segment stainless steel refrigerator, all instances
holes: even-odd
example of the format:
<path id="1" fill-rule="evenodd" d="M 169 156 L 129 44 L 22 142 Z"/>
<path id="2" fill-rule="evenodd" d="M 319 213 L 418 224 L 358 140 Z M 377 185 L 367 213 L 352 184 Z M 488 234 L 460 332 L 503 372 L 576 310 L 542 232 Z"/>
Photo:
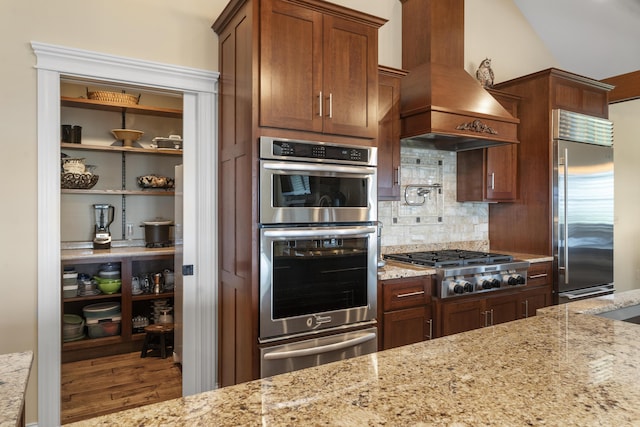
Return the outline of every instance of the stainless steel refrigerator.
<path id="1" fill-rule="evenodd" d="M 614 293 L 613 260 L 614 186 L 613 143 L 613 123 L 607 120 L 562 110 L 553 110 L 554 177 L 553 202 L 554 225 L 553 230 L 555 289 L 559 303 Z"/>

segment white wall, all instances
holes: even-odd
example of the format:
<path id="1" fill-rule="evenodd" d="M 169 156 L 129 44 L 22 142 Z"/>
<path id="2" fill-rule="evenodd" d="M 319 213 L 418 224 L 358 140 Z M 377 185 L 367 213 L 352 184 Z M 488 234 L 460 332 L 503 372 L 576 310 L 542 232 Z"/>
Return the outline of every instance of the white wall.
<path id="1" fill-rule="evenodd" d="M 638 207 L 640 207 L 640 192 L 637 185 L 640 181 L 640 169 L 637 164 L 640 157 L 640 133 L 637 125 L 640 114 L 640 100 L 634 100 L 610 105 L 610 118 L 614 123 L 614 234 L 614 278 L 616 291 L 621 291 L 640 288 L 640 222 L 638 218 Z"/>
<path id="2" fill-rule="evenodd" d="M 217 39 L 210 26 L 226 4 L 227 0 L 122 0 L 100 1 L 70 0 L 1 0 L 0 5 L 0 50 L 3 54 L 2 79 L 0 86 L 1 147 L 4 161 L 0 173 L 4 202 L 0 214 L 0 269 L 3 273 L 0 290 L 3 296 L 0 307 L 0 353 L 37 349 L 36 306 L 38 281 L 49 281 L 57 287 L 59 278 L 37 277 L 37 250 L 36 85 L 35 57 L 29 43 L 35 41 L 160 62 L 217 71 L 218 65 Z M 467 0 L 466 21 L 466 68 L 470 73 L 485 56 L 492 58 L 498 81 L 552 66 L 553 61 L 511 0 Z M 386 66 L 401 67 L 400 45 L 401 5 L 398 0 L 334 0 L 339 4 L 349 6 L 390 20 L 380 31 L 380 62 Z M 33 370 L 27 396 L 27 422 L 34 422 L 37 417 L 37 371 Z"/>

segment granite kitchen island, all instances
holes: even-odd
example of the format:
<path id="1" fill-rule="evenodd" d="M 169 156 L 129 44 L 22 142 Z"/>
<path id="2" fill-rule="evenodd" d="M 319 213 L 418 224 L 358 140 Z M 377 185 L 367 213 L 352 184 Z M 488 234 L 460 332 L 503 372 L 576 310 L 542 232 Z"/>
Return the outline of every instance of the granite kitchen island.
<path id="1" fill-rule="evenodd" d="M 25 426 L 25 394 L 33 360 L 33 351 L 25 351 L 25 352 L 5 354 L 0 355 L 0 427 L 4 427 Z"/>
<path id="2" fill-rule="evenodd" d="M 640 326 L 589 314 L 640 303 L 640 290 L 583 302 L 545 308 L 537 316 L 436 339 L 322 366 L 263 379 L 75 423 L 74 426 L 172 426 L 250 425 L 275 426 L 328 425 L 337 426 L 372 425 L 400 426 L 415 425 L 640 425 L 640 362 Z"/>

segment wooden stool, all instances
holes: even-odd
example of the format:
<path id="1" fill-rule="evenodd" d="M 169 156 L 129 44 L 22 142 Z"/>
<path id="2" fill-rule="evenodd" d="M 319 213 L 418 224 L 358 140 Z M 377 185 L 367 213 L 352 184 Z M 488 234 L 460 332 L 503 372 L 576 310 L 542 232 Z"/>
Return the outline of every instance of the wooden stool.
<path id="1" fill-rule="evenodd" d="M 173 336 L 174 324 L 154 324 L 144 327 L 145 334 L 146 332 L 140 358 L 145 358 L 149 350 L 159 350 L 161 358 L 166 358 L 167 356 L 166 352 L 168 347 L 173 345 Z"/>

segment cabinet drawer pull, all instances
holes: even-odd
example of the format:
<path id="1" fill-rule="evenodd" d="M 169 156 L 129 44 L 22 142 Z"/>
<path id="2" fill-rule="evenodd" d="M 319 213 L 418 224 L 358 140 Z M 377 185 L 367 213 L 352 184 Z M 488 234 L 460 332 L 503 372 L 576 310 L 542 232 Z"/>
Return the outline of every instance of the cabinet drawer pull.
<path id="1" fill-rule="evenodd" d="M 324 101 L 323 96 L 323 92 L 321 91 L 320 90 L 318 100 L 319 98 L 319 116 L 322 117 L 323 115 L 323 103 Z"/>
<path id="2" fill-rule="evenodd" d="M 331 118 L 332 118 L 332 93 L 330 93 L 329 96 L 329 112 L 328 117 Z"/>
<path id="3" fill-rule="evenodd" d="M 429 340 L 433 339 L 433 321 L 434 320 L 430 319 L 426 321 L 429 325 L 429 333 L 427 337 L 425 337 Z"/>
<path id="4" fill-rule="evenodd" d="M 419 291 L 396 295 L 397 298 L 411 297 L 412 296 L 422 295 L 425 293 L 424 290 L 423 291 Z"/>
<path id="5" fill-rule="evenodd" d="M 529 279 L 535 279 L 547 277 L 547 273 L 543 273 L 541 274 L 540 274 L 529 276 Z"/>

